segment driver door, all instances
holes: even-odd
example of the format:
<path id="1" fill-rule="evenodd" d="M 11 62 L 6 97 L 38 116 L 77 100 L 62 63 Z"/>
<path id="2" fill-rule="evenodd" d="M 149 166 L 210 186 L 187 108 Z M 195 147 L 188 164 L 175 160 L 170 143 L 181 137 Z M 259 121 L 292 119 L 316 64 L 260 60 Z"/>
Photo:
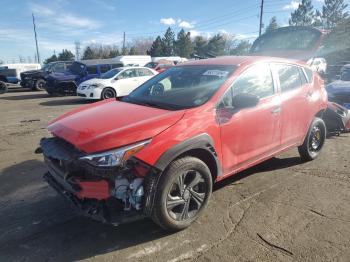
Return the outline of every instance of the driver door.
<path id="1" fill-rule="evenodd" d="M 227 175 L 245 168 L 251 164 L 262 159 L 276 151 L 280 146 L 280 96 L 276 91 L 269 64 L 258 64 L 250 67 L 241 74 L 230 89 L 226 93 L 218 109 L 218 119 L 220 127 L 222 145 L 223 165 L 224 174 Z M 235 109 L 232 103 L 232 98 L 239 93 L 246 93 L 255 95 L 259 97 L 260 101 L 255 107 L 239 109 Z"/>

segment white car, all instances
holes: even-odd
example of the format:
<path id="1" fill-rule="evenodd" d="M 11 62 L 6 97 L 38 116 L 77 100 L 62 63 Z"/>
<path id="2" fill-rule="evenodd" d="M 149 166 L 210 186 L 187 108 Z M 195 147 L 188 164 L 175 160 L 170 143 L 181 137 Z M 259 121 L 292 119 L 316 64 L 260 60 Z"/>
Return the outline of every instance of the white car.
<path id="1" fill-rule="evenodd" d="M 100 78 L 96 78 L 85 81 L 80 84 L 77 89 L 77 95 L 84 98 L 89 99 L 106 99 L 125 96 L 131 92 L 146 81 L 151 78 L 158 73 L 158 72 L 149 68 L 143 67 L 119 67 L 102 74 Z"/>

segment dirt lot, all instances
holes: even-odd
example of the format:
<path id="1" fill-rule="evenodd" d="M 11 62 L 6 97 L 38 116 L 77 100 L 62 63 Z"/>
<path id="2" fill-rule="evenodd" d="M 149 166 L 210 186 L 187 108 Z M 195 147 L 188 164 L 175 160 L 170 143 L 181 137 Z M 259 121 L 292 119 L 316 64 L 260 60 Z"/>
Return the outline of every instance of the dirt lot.
<path id="1" fill-rule="evenodd" d="M 68 110 L 85 103 L 74 97 L 62 97 L 50 98 L 43 92 L 26 92 L 14 90 L 0 97 L 1 124 L 0 129 L 0 261 L 64 261 L 81 260 L 116 261 L 219 261 L 350 261 L 350 175 L 349 169 L 350 135 L 345 135 L 327 140 L 323 153 L 315 162 L 301 163 L 295 150 L 266 162 L 217 185 L 209 206 L 203 216 L 190 229 L 174 234 L 167 234 L 148 220 L 116 227 L 101 224 L 75 215 L 67 202 L 55 193 L 41 178 L 46 169 L 40 155 L 34 154 L 40 138 L 48 134 L 44 128 L 48 121 Z"/>

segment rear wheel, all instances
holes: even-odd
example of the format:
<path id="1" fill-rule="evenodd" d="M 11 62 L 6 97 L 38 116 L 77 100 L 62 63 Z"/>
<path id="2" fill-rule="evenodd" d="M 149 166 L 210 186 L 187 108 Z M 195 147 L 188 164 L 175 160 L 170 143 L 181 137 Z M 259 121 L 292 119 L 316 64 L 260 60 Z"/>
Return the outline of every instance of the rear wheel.
<path id="1" fill-rule="evenodd" d="M 0 81 L 0 94 L 3 94 L 7 92 L 7 84 L 4 82 Z"/>
<path id="2" fill-rule="evenodd" d="M 101 94 L 101 99 L 105 100 L 106 99 L 115 98 L 116 96 L 116 92 L 113 88 L 107 87 L 108 88 L 104 88 Z"/>
<path id="3" fill-rule="evenodd" d="M 207 166 L 204 162 L 197 158 L 191 157 L 184 157 L 171 163 L 165 172 L 161 177 L 156 191 L 154 207 L 152 214 L 153 221 L 165 229 L 171 231 L 176 231 L 181 230 L 189 226 L 198 218 L 202 211 L 207 206 L 212 190 L 212 179 L 209 168 Z"/>
<path id="4" fill-rule="evenodd" d="M 303 161 L 310 161 L 315 159 L 319 154 L 324 144 L 326 136 L 326 127 L 324 121 L 320 118 L 315 118 L 312 123 L 309 129 L 306 137 L 303 144 L 299 147 L 298 148 L 299 153 Z"/>
<path id="5" fill-rule="evenodd" d="M 44 79 L 39 79 L 35 82 L 34 87 L 33 89 L 38 91 L 42 91 L 45 90 L 46 82 Z"/>

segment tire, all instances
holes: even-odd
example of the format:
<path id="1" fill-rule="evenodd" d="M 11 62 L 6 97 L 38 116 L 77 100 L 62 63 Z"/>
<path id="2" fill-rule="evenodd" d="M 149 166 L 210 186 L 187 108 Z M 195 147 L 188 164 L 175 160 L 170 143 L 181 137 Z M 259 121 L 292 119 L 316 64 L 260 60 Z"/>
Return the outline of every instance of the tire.
<path id="1" fill-rule="evenodd" d="M 197 219 L 208 204 L 211 195 L 213 182 L 210 171 L 206 164 L 198 158 L 188 156 L 174 161 L 169 166 L 161 176 L 160 180 L 156 189 L 154 204 L 151 217 L 153 221 L 167 231 L 177 231 L 182 230 L 188 227 Z"/>
<path id="2" fill-rule="evenodd" d="M 103 100 L 113 98 L 115 98 L 117 94 L 116 95 L 116 91 L 113 88 L 109 87 L 105 87 L 107 88 L 104 88 L 101 94 L 101 99 Z"/>
<path id="3" fill-rule="evenodd" d="M 37 79 L 39 80 L 35 81 L 34 85 L 33 90 L 40 91 L 41 91 L 45 90 L 46 82 L 44 79 Z"/>
<path id="4" fill-rule="evenodd" d="M 324 121 L 320 118 L 315 118 L 310 126 L 306 137 L 302 145 L 298 147 L 298 149 L 300 156 L 303 161 L 309 161 L 314 160 L 318 156 L 322 149 L 326 138 L 326 127 Z"/>
<path id="5" fill-rule="evenodd" d="M 0 81 L 0 94 L 2 94 L 6 93 L 8 88 L 7 89 L 7 84 L 4 82 Z"/>

